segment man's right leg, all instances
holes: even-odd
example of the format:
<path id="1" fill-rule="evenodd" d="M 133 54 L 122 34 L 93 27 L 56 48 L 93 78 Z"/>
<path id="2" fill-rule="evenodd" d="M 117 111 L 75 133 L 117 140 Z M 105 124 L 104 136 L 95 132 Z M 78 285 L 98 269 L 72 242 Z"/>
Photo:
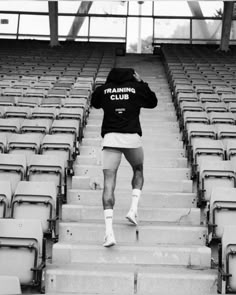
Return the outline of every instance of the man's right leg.
<path id="1" fill-rule="evenodd" d="M 113 231 L 112 223 L 113 221 L 113 208 L 115 204 L 115 200 L 114 191 L 115 191 L 117 171 L 121 160 L 122 155 L 120 151 L 115 149 L 105 148 L 103 151 L 103 167 L 104 181 L 103 198 L 102 198 L 104 213 L 105 225 L 106 229 L 105 236 L 105 241 L 103 245 L 106 247 L 114 246 L 116 243 Z"/>

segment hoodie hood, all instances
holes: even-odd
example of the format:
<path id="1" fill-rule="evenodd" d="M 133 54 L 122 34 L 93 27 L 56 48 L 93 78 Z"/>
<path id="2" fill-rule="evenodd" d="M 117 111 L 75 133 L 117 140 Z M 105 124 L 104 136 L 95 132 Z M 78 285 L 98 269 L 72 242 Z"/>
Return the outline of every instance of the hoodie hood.
<path id="1" fill-rule="evenodd" d="M 120 84 L 124 82 L 131 81 L 136 81 L 133 75 L 134 75 L 134 69 L 130 68 L 113 68 L 108 75 L 106 82 L 107 83 L 109 83 L 114 82 L 112 83 Z"/>

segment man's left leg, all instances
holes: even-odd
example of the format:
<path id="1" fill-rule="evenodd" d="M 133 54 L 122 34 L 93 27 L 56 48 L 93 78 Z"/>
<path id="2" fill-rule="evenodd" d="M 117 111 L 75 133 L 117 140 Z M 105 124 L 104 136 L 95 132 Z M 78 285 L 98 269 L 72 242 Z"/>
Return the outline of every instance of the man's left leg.
<path id="1" fill-rule="evenodd" d="M 104 213 L 105 227 L 105 241 L 103 245 L 106 247 L 114 246 L 116 243 L 113 231 L 113 210 L 115 203 L 115 198 L 114 191 L 115 191 L 117 171 L 121 160 L 122 155 L 120 151 L 115 149 L 105 148 L 103 151 L 103 166 L 104 182 L 103 197 L 102 197 Z"/>
<path id="2" fill-rule="evenodd" d="M 143 162 L 144 158 L 143 151 L 142 147 L 134 149 L 126 149 L 124 152 L 125 157 L 132 167 L 133 171 L 133 175 L 131 183 L 132 187 L 132 199 L 130 209 L 126 217 L 130 222 L 136 225 L 137 225 L 137 220 L 138 204 L 140 199 L 143 186 L 144 182 L 143 169 Z"/>

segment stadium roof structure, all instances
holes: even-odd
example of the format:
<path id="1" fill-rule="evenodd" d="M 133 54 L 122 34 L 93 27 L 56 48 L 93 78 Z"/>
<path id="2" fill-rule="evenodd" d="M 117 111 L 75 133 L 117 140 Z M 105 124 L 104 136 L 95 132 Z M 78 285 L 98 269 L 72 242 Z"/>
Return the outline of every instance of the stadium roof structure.
<path id="1" fill-rule="evenodd" d="M 59 1 L 32 0 L 27 3 L 45 3 L 44 12 L 34 11 L 30 12 L 28 8 L 24 11 L 23 9 L 12 11 L 13 7 L 9 8 L 9 11 L 2 10 L 2 7 L 9 7 L 6 3 L 10 1 L 1 1 L 0 2 L 0 16 L 6 15 L 0 22 L 2 25 L 7 24 L 7 15 L 12 15 L 15 13 L 15 24 L 18 16 L 18 27 L 16 23 L 16 38 L 21 37 L 26 37 L 35 38 L 40 37 L 50 39 L 50 45 L 53 47 L 59 45 L 59 38 L 72 41 L 82 39 L 86 40 L 85 35 L 80 38 L 81 32 L 81 28 L 85 26 L 86 19 L 90 19 L 87 21 L 88 33 L 90 28 L 90 20 L 99 19 L 105 23 L 105 17 L 108 25 L 108 19 L 121 19 L 120 23 L 126 23 L 122 28 L 117 25 L 120 31 L 127 31 L 127 22 L 127 18 L 136 18 L 136 21 L 141 19 L 145 20 L 152 18 L 153 24 L 153 44 L 162 42 L 160 37 L 155 35 L 156 31 L 160 32 L 162 28 L 154 29 L 155 24 L 162 21 L 162 24 L 169 21 L 177 27 L 178 21 L 189 22 L 187 34 L 191 36 L 183 37 L 182 39 L 186 41 L 201 41 L 201 36 L 192 38 L 192 28 L 194 23 L 195 31 L 199 28 L 203 36 L 208 34 L 208 24 L 212 22 L 216 22 L 218 27 L 217 42 L 220 43 L 220 49 L 224 51 L 228 51 L 232 32 L 232 26 L 235 26 L 236 15 L 235 10 L 235 1 L 225 0 L 227 1 L 203 0 L 199 1 L 189 0 L 154 0 L 134 1 L 136 0 L 120 1 L 116 0 L 110 1 L 94 0 L 96 1 L 79 1 L 75 0 L 65 1 Z M 169 8 L 170 2 L 186 2 L 190 12 L 189 16 L 182 15 L 180 18 L 178 14 L 167 15 L 163 16 L 153 8 L 152 15 L 139 14 L 138 8 L 133 15 L 122 13 L 118 13 L 114 14 L 104 10 L 104 14 L 98 13 L 94 9 L 93 3 L 97 5 L 104 3 L 115 4 L 143 6 L 153 3 L 153 7 L 158 3 L 165 3 Z M 39 26 L 38 32 L 31 35 L 26 32 L 22 33 L 18 31 L 23 18 L 27 19 L 30 16 L 40 19 L 42 25 L 47 18 L 47 34 L 40 32 L 41 26 Z M 216 16 L 205 18 L 201 9 L 202 2 L 211 3 L 217 2 L 224 6 L 221 13 Z M 61 3 L 66 4 L 76 3 L 75 10 L 71 13 L 64 13 L 60 8 Z M 70 24 L 67 24 L 67 33 L 64 28 L 64 34 L 58 33 L 62 26 L 61 20 L 66 18 L 70 18 Z M 114 36 L 113 40 L 119 40 L 122 42 L 127 42 L 127 35 Z M 92 34 L 87 38 L 90 42 L 97 38 L 91 38 Z M 170 42 L 174 42 L 170 38 L 163 38 Z M 0 35 L 4 37 L 4 31 L 0 31 Z M 174 38 L 177 43 L 182 38 Z M 231 44 L 235 44 L 236 38 L 232 41 Z M 23 1 L 16 1 L 16 3 L 23 3 Z M 109 28 L 110 32 L 112 36 L 112 28 Z M 144 29 L 151 31 L 152 28 Z M 95 21 L 92 25 L 96 27 Z M 215 40 L 208 40 L 212 43 Z M 3 2 L 6 6 L 1 6 Z M 166 33 L 162 31 L 162 36 Z M 35 27 L 35 18 L 33 27 Z M 106 40 L 105 34 L 103 39 Z M 10 35 L 12 39 L 13 34 Z M 9 2 L 13 3 L 14 1 Z"/>

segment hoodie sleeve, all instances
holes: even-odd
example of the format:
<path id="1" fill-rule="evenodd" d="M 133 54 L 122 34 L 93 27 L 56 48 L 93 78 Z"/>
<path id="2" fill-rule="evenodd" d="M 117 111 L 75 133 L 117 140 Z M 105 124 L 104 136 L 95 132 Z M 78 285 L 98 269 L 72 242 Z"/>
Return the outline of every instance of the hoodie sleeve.
<path id="1" fill-rule="evenodd" d="M 155 108 L 157 105 L 158 101 L 155 93 L 149 88 L 148 84 L 142 81 L 143 82 L 139 82 L 139 95 L 140 99 L 139 104 L 140 102 L 140 107 L 147 108 Z"/>
<path id="2" fill-rule="evenodd" d="M 102 86 L 98 87 L 97 87 L 92 94 L 91 101 L 91 106 L 97 109 L 101 108 L 102 106 L 101 107 L 102 97 L 103 92 L 102 90 Z"/>

